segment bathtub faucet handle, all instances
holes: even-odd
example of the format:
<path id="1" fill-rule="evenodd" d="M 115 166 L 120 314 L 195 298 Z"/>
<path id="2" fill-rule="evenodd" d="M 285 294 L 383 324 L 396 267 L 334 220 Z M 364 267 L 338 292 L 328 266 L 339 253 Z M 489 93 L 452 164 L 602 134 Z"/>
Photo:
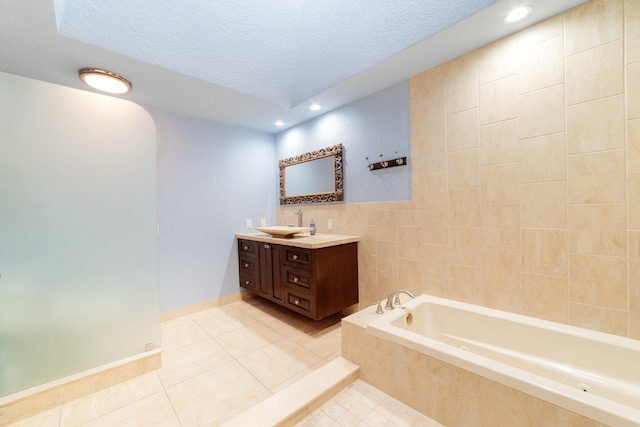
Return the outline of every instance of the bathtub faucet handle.
<path id="1" fill-rule="evenodd" d="M 383 314 L 384 312 L 384 311 L 381 304 L 381 300 L 377 301 L 378 302 L 373 304 L 377 304 L 376 313 L 377 314 Z"/>

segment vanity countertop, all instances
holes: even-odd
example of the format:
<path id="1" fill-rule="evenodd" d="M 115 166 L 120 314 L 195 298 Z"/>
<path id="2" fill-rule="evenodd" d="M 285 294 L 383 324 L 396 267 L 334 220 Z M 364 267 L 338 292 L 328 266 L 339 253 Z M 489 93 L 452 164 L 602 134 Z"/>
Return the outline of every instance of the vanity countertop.
<path id="1" fill-rule="evenodd" d="M 267 243 L 276 244 L 309 249 L 317 249 L 340 245 L 360 241 L 360 236 L 329 234 L 322 234 L 318 233 L 313 236 L 307 233 L 303 233 L 292 237 L 274 237 L 268 234 L 260 232 L 249 232 L 245 233 L 238 233 L 234 236 L 237 238 Z"/>

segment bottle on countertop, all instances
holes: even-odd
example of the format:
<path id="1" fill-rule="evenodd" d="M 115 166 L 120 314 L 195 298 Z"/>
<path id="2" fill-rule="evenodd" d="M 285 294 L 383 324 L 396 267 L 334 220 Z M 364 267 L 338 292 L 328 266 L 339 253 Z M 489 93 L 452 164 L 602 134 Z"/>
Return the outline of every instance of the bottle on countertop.
<path id="1" fill-rule="evenodd" d="M 310 234 L 311 235 L 315 235 L 316 233 L 316 226 L 313 220 L 313 218 L 310 223 L 310 229 L 311 227 Z"/>

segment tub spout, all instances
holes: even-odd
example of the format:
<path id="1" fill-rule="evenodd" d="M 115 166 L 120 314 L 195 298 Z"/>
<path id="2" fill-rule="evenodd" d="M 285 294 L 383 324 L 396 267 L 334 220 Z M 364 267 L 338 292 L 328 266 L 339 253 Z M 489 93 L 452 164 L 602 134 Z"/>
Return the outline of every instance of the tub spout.
<path id="1" fill-rule="evenodd" d="M 392 301 L 395 296 L 395 303 L 396 305 L 400 305 L 399 294 L 403 293 L 408 295 L 412 298 L 415 298 L 415 294 L 407 290 L 397 290 L 388 294 L 387 301 L 385 307 L 385 309 L 389 310 L 393 310 L 394 309 Z"/>

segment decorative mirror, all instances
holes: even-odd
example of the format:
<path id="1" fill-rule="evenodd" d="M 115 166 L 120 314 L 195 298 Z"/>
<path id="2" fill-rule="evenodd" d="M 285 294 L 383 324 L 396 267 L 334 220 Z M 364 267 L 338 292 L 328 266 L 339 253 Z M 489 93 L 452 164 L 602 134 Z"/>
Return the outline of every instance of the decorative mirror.
<path id="1" fill-rule="evenodd" d="M 332 146 L 279 161 L 280 191 L 280 204 L 298 204 L 342 201 L 344 196 L 343 179 L 342 144 Z"/>

